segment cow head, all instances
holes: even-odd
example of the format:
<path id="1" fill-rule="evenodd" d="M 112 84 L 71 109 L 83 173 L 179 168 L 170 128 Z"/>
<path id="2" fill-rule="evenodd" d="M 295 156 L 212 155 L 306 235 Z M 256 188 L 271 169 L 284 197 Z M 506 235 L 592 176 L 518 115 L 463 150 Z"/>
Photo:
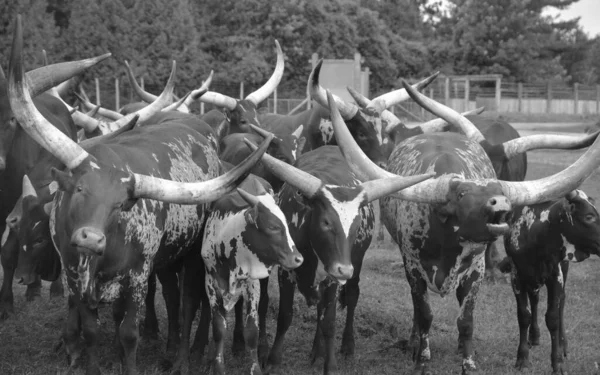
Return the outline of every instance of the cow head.
<path id="1" fill-rule="evenodd" d="M 268 154 L 278 159 L 293 165 L 302 151 L 305 143 L 305 138 L 301 137 L 303 130 L 303 125 L 300 125 L 292 134 L 279 136 L 273 135 L 273 140 L 269 149 Z M 257 126 L 251 125 L 251 129 L 263 137 L 268 137 L 271 133 L 268 131 Z"/>
<path id="2" fill-rule="evenodd" d="M 275 69 L 271 77 L 262 87 L 248 95 L 246 98 L 238 100 L 228 96 L 214 92 L 208 91 L 199 98 L 201 102 L 212 104 L 220 108 L 224 108 L 224 112 L 229 126 L 229 133 L 246 133 L 250 132 L 250 125 L 259 126 L 258 115 L 258 106 L 274 92 L 282 78 L 284 71 L 284 57 L 280 46 L 277 40 L 275 40 L 277 55 L 277 61 Z"/>
<path id="3" fill-rule="evenodd" d="M 281 205 L 286 204 L 286 200 L 297 200 L 305 209 L 310 211 L 310 221 L 307 230 L 301 232 L 305 242 L 309 238 L 311 250 L 305 248 L 300 251 L 310 251 L 314 250 L 326 273 L 334 279 L 343 283 L 352 277 L 354 271 L 351 259 L 351 251 L 357 234 L 361 219 L 361 209 L 370 202 L 428 178 L 432 175 L 423 175 L 406 178 L 402 177 L 372 181 L 360 184 L 355 183 L 350 186 L 342 186 L 326 184 L 320 179 L 302 170 L 282 162 L 268 155 L 263 155 L 262 161 L 272 173 L 286 183 L 280 194 Z M 285 212 L 289 222 L 293 222 L 298 212 Z M 323 152 L 323 164 L 328 165 L 328 154 Z M 318 148 L 318 150 L 332 150 L 337 153 L 337 147 Z M 248 141 L 249 146 L 256 147 Z M 335 175 L 335 170 L 329 172 Z"/>
<path id="4" fill-rule="evenodd" d="M 496 182 L 479 183 L 457 179 L 450 182 L 447 202 L 439 206 L 435 211 L 439 219 L 445 224 L 448 220 L 459 240 L 466 240 L 481 243 L 493 241 L 499 236 L 509 232 L 507 221 L 512 210 L 511 203 L 503 193 L 502 186 Z"/>
<path id="5" fill-rule="evenodd" d="M 566 250 L 565 260 L 572 260 L 581 261 L 587 258 L 592 254 L 600 256 L 600 217 L 595 205 L 594 199 L 589 197 L 581 190 L 575 190 L 567 195 L 555 205 L 558 209 L 560 230 Z"/>
<path id="6" fill-rule="evenodd" d="M 251 194 L 242 189 L 238 188 L 239 195 L 248 203 L 249 207 L 244 213 L 246 228 L 241 234 L 244 242 L 250 251 L 255 254 L 260 262 L 269 268 L 278 264 L 287 269 L 294 269 L 302 264 L 303 258 L 296 248 L 296 246 L 291 238 L 288 226 L 284 215 L 271 194 L 265 190 L 262 184 L 258 180 L 254 179 L 256 194 Z"/>

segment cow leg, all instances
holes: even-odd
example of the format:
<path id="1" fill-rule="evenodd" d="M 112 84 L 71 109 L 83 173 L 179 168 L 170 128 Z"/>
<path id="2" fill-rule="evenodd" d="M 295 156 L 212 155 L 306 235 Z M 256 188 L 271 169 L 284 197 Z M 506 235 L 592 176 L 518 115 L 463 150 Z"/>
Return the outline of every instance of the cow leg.
<path id="1" fill-rule="evenodd" d="M 81 319 L 78 307 L 75 299 L 76 297 L 70 295 L 68 298 L 68 307 L 67 318 L 63 332 L 63 341 L 65 345 L 65 349 L 67 356 L 67 362 L 70 368 L 75 366 L 77 360 L 81 354 L 81 346 L 79 342 L 81 330 Z"/>
<path id="2" fill-rule="evenodd" d="M 428 367 L 431 357 L 428 337 L 433 317 L 428 295 L 427 286 L 425 281 L 418 270 L 412 270 L 405 268 L 408 281 L 411 288 L 411 294 L 413 302 L 414 313 L 413 318 L 413 326 L 410 341 L 413 345 L 413 361 L 416 362 L 413 374 L 431 374 Z M 405 267 L 409 263 L 405 262 Z"/>
<path id="3" fill-rule="evenodd" d="M 211 320 L 211 309 L 206 290 L 204 287 L 195 291 L 198 293 L 198 294 L 201 305 L 201 314 L 193 345 L 190 352 L 197 353 L 200 359 L 204 354 L 205 349 L 208 344 L 209 332 Z M 205 276 L 205 272 L 204 263 L 202 263 L 202 267 L 197 276 L 200 277 L 204 280 Z M 204 281 L 203 283 L 199 285 L 204 285 Z"/>
<path id="4" fill-rule="evenodd" d="M 546 324 L 550 334 L 551 340 L 551 362 L 553 370 L 553 374 L 563 374 L 563 353 L 561 353 L 560 336 L 560 301 L 564 296 L 562 272 L 546 282 L 548 294 L 548 302 L 547 311 L 545 316 Z"/>
<path id="5" fill-rule="evenodd" d="M 562 261 L 560 265 L 563 276 L 563 292 L 561 296 L 560 303 L 559 315 L 560 323 L 560 333 L 559 331 L 560 338 L 560 342 L 563 350 L 563 354 L 566 359 L 568 352 L 568 344 L 564 324 L 564 310 L 566 295 L 566 290 L 565 292 L 566 287 L 567 277 L 569 269 L 569 261 Z"/>
<path id="6" fill-rule="evenodd" d="M 115 326 L 114 346 L 121 362 L 124 362 L 124 349 L 120 341 L 119 328 L 124 318 L 125 314 L 125 300 L 123 294 L 114 301 L 112 305 L 113 311 L 113 319 Z"/>
<path id="7" fill-rule="evenodd" d="M 144 322 L 143 335 L 146 338 L 154 339 L 158 339 L 159 328 L 155 305 L 156 285 L 156 272 L 151 272 L 148 278 L 148 290 L 145 301 L 145 307 L 146 309 Z"/>
<path id="8" fill-rule="evenodd" d="M 27 285 L 26 293 L 25 294 L 26 300 L 27 302 L 31 302 L 35 300 L 36 298 L 41 297 L 41 287 L 42 289 L 41 277 L 37 274 L 33 283 Z"/>
<path id="9" fill-rule="evenodd" d="M 218 281 L 216 280 L 207 272 L 205 276 L 205 286 L 211 308 L 212 315 L 213 335 L 213 339 L 215 344 L 214 355 L 214 359 L 212 363 L 213 370 L 213 374 L 218 375 L 222 375 L 225 373 L 224 358 L 224 338 L 227 330 L 226 319 L 226 314 L 227 312 L 224 307 L 224 302 L 221 295 Z"/>
<path id="10" fill-rule="evenodd" d="M 476 363 L 474 359 L 474 354 L 473 350 L 472 339 L 474 328 L 473 317 L 473 313 L 479 287 L 485 275 L 485 259 L 483 254 L 480 256 L 474 256 L 472 261 L 475 268 L 469 276 L 460 281 L 456 291 L 457 298 L 461 309 L 457 322 L 457 326 L 459 333 L 458 347 L 462 354 L 463 358 L 462 363 L 462 373 L 466 374 L 476 370 Z"/>
<path id="11" fill-rule="evenodd" d="M 351 356 L 354 355 L 355 347 L 354 328 L 353 328 L 355 312 L 355 309 L 357 305 L 360 293 L 359 283 L 360 281 L 360 273 L 362 266 L 362 258 L 354 262 L 353 260 L 354 270 L 354 276 L 343 287 L 342 285 L 339 298 L 341 306 L 346 306 L 347 312 L 345 326 L 342 338 L 341 353 L 347 356 Z"/>
<path id="12" fill-rule="evenodd" d="M 18 244 L 17 235 L 6 227 L 2 240 L 3 242 L 0 251 L 0 262 L 2 266 L 4 279 L 0 291 L 0 320 L 6 320 L 14 311 L 14 299 L 12 287 L 14 275 L 18 259 Z"/>
<path id="13" fill-rule="evenodd" d="M 86 304 L 79 302 L 79 310 L 81 318 L 81 323 L 87 354 L 87 362 L 86 375 L 100 375 L 99 361 L 97 352 L 99 331 L 98 316 L 98 308 L 91 309 Z"/>
<path id="14" fill-rule="evenodd" d="M 381 210 L 379 204 L 374 205 L 379 212 L 378 221 L 378 228 L 377 241 L 382 243 L 385 239 L 385 228 L 383 216 L 383 210 Z"/>
<path id="15" fill-rule="evenodd" d="M 494 282 L 496 281 L 496 264 L 495 260 L 498 256 L 498 251 L 496 247 L 496 242 L 491 242 L 493 243 L 489 244 L 485 251 L 485 276 L 489 281 Z"/>
<path id="16" fill-rule="evenodd" d="M 256 280 L 248 280 L 246 286 L 243 290 L 243 299 L 245 302 L 246 318 L 244 330 L 244 337 L 252 363 L 250 374 L 253 375 L 262 375 L 261 367 L 258 358 L 258 311 L 261 293 L 260 281 Z"/>
<path id="17" fill-rule="evenodd" d="M 320 358 L 324 358 L 324 339 L 322 331 L 322 319 L 324 310 L 323 305 L 323 298 L 321 295 L 321 298 L 317 304 L 317 323 L 311 351 L 311 364 L 313 364 Z M 322 285 L 320 288 L 324 288 Z"/>
<path id="18" fill-rule="evenodd" d="M 61 277 L 59 277 L 59 278 L 51 283 L 50 290 L 50 299 L 56 298 L 60 298 L 64 297 L 64 288 Z"/>
<path id="19" fill-rule="evenodd" d="M 278 273 L 279 295 L 280 299 L 277 326 L 277 330 L 273 345 L 270 352 L 268 360 L 268 367 L 272 368 L 281 365 L 282 361 L 283 346 L 285 337 L 285 335 L 291 324 L 293 319 L 293 304 L 296 284 L 293 280 L 294 274 L 279 268 Z"/>
<path id="20" fill-rule="evenodd" d="M 260 279 L 260 297 L 258 305 L 259 334 L 258 351 L 258 355 L 259 363 L 263 369 L 267 365 L 269 346 L 266 327 L 266 318 L 268 310 L 269 298 L 268 293 L 268 289 L 269 277 L 265 277 L 267 278 Z"/>
<path id="21" fill-rule="evenodd" d="M 167 310 L 168 324 L 167 353 L 168 356 L 175 356 L 179 342 L 179 321 L 180 299 L 179 287 L 177 271 L 172 265 L 166 268 L 157 270 L 155 270 L 162 287 L 163 296 Z"/>
<path id="22" fill-rule="evenodd" d="M 200 305 L 201 300 L 201 296 L 205 288 L 205 280 L 204 265 L 199 254 L 192 254 L 190 258 L 194 256 L 194 259 L 186 259 L 184 263 L 185 270 L 182 281 L 183 301 L 182 307 L 183 319 L 181 341 L 175 362 L 172 371 L 187 374 L 189 370 L 190 339 L 193 320 Z M 208 334 L 207 327 L 203 326 L 202 320 L 197 330 L 197 334 L 203 329 L 206 333 L 206 341 L 208 338 Z M 202 347 L 202 355 L 206 344 Z"/>
<path id="23" fill-rule="evenodd" d="M 526 291 L 527 287 L 526 283 L 521 280 L 516 272 L 514 270 L 511 274 L 511 282 L 517 305 L 517 314 L 520 338 L 517 353 L 517 359 L 515 365 L 516 368 L 520 370 L 530 367 L 529 354 L 529 348 L 527 334 L 532 319 L 532 315 L 529 306 L 528 296 Z"/>
<path id="24" fill-rule="evenodd" d="M 232 353 L 235 357 L 243 354 L 245 349 L 244 332 L 244 315 L 243 311 L 244 301 L 241 297 L 235 305 L 235 325 L 233 334 L 232 347 Z"/>
<path id="25" fill-rule="evenodd" d="M 318 320 L 318 326 L 320 326 L 320 330 L 317 334 L 321 334 L 324 340 L 325 349 L 324 374 L 328 374 L 337 373 L 338 368 L 335 353 L 335 335 L 336 313 L 336 297 L 338 285 L 337 283 L 326 279 L 324 289 L 321 295 L 321 299 L 319 304 L 322 310 L 324 310 L 323 317 L 319 313 Z M 318 340 L 317 335 L 314 341 Z"/>
<path id="26" fill-rule="evenodd" d="M 130 288 L 124 298 L 124 317 L 119 327 L 119 338 L 123 349 L 124 357 L 123 366 L 127 375 L 133 375 L 137 374 L 136 361 L 138 342 L 139 344 L 139 329 L 138 324 L 141 307 L 140 303 L 135 301 L 144 301 L 147 293 L 147 279 L 141 284 Z"/>
<path id="27" fill-rule="evenodd" d="M 529 328 L 529 346 L 535 346 L 539 345 L 540 337 L 540 330 L 538 322 L 538 317 L 539 295 L 539 289 L 534 289 L 528 288 L 527 292 L 531 306 L 531 324 Z"/>

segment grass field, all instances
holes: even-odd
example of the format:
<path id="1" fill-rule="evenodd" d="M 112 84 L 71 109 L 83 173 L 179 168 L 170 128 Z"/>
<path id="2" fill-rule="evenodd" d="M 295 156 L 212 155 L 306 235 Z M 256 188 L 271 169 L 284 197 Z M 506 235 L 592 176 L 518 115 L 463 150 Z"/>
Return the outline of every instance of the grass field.
<path id="1" fill-rule="evenodd" d="M 337 355 L 341 374 L 409 374 L 413 364 L 410 355 L 393 346 L 397 340 L 408 336 L 412 321 L 412 305 L 397 247 L 388 241 L 371 247 L 366 256 L 361 277 L 361 296 L 357 308 L 355 328 L 356 338 L 356 353 L 353 359 Z M 15 291 L 16 315 L 0 324 L 0 374 L 56 374 L 66 370 L 65 353 L 54 351 L 65 316 L 66 300 L 48 301 L 48 287 L 46 283 L 42 299 L 29 303 L 25 302 L 23 287 L 17 286 Z M 475 312 L 475 330 L 474 337 L 479 374 L 550 374 L 550 341 L 543 318 L 545 311 L 545 290 L 541 291 L 540 313 L 541 345 L 532 349 L 530 354 L 532 369 L 520 373 L 514 369 L 518 339 L 516 304 L 509 283 L 484 283 L 480 291 Z M 567 285 L 567 302 L 565 317 L 570 353 L 566 361 L 569 374 L 597 374 L 595 362 L 600 361 L 600 298 L 600 260 L 594 257 L 580 264 L 572 264 Z M 430 337 L 432 356 L 431 367 L 435 374 L 460 374 L 460 357 L 456 354 L 457 334 L 455 320 L 459 311 L 457 301 L 452 295 L 442 298 L 430 292 L 434 318 Z M 293 323 L 287 336 L 283 367 L 285 375 L 321 374 L 322 361 L 310 367 L 309 357 L 315 326 L 315 309 L 309 309 L 297 293 Z M 166 313 L 162 297 L 157 299 L 161 323 L 161 334 L 159 340 L 142 340 L 138 352 L 138 368 L 142 374 L 162 374 L 160 364 L 164 359 L 166 339 Z M 543 177 L 562 169 L 582 153 L 577 151 L 561 152 L 536 151 L 529 154 L 528 179 Z M 101 361 L 103 374 L 120 374 L 120 366 L 111 342 L 114 330 L 110 309 L 101 309 Z M 268 327 L 270 343 L 274 337 L 278 299 L 275 282 L 272 277 Z M 227 343 L 225 359 L 230 374 L 248 373 L 248 368 L 243 359 L 234 358 Z M 600 175 L 597 171 L 581 186 L 589 195 L 600 198 Z M 337 328 L 338 338 L 336 346 L 340 345 L 345 311 L 338 310 Z M 208 369 L 206 358 L 195 365 L 194 373 L 206 373 Z M 74 374 L 84 374 L 80 367 Z"/>

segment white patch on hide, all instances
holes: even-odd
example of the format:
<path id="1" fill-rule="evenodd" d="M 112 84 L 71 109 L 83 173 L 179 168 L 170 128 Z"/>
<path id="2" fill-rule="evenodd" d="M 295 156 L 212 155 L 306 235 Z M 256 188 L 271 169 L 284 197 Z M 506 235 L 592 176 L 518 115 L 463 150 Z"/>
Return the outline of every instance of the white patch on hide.
<path id="1" fill-rule="evenodd" d="M 3 247 L 6 242 L 7 241 L 10 229 L 8 226 L 6 226 L 1 239 L 0 246 Z"/>
<path id="2" fill-rule="evenodd" d="M 549 210 L 545 210 L 540 213 L 540 222 L 548 222 L 549 220 L 549 215 L 550 211 Z"/>
<path id="3" fill-rule="evenodd" d="M 536 219 L 534 211 L 528 206 L 524 206 L 522 210 L 521 216 L 511 225 L 510 238 L 511 243 L 514 249 L 518 251 L 520 248 L 519 243 L 519 239 L 521 228 L 524 224 L 529 230 Z"/>
<path id="4" fill-rule="evenodd" d="M 333 138 L 334 134 L 333 126 L 330 120 L 321 119 L 319 124 L 319 128 L 321 135 L 323 143 L 323 144 L 327 145 L 330 144 Z"/>
<path id="5" fill-rule="evenodd" d="M 325 185 L 325 187 L 322 191 L 324 197 L 328 200 L 335 211 L 337 213 L 345 235 L 348 238 L 351 225 L 360 213 L 359 210 L 363 201 L 365 200 L 365 192 L 361 191 L 352 201 L 340 201 L 335 198 L 328 189 L 338 187 L 334 185 Z"/>

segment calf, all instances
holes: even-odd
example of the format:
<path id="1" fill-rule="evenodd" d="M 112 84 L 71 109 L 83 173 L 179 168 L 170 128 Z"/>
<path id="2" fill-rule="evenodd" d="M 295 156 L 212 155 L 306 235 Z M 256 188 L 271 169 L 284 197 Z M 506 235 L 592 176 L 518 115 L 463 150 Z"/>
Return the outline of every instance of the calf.
<path id="1" fill-rule="evenodd" d="M 212 312 L 214 338 L 216 346 L 214 369 L 215 373 L 223 374 L 225 370 L 223 356 L 223 339 L 226 328 L 225 314 L 231 310 L 238 300 L 243 297 L 247 316 L 245 321 L 244 338 L 252 360 L 251 374 L 261 374 L 257 353 L 258 337 L 258 323 L 259 296 L 267 291 L 261 289 L 259 279 L 267 278 L 273 266 L 280 265 L 287 269 L 294 269 L 302 264 L 303 259 L 291 238 L 285 217 L 275 202 L 272 189 L 267 182 L 251 174 L 240 186 L 238 190 L 227 195 L 215 202 L 212 207 L 212 213 L 208 216 L 204 231 L 201 254 L 206 268 L 205 280 L 196 280 L 202 285 L 190 285 L 184 281 L 184 288 L 200 288 L 205 287 Z M 187 351 L 191 318 L 184 323 L 183 343 L 181 349 Z M 186 300 L 184 300 L 184 311 L 187 311 Z M 191 295 L 190 291 L 185 291 L 185 295 Z M 189 271 L 197 273 L 198 269 Z M 187 363 L 187 352 L 184 357 Z"/>
<path id="2" fill-rule="evenodd" d="M 540 333 L 537 318 L 540 286 L 546 285 L 548 292 L 548 305 L 546 315 L 546 323 L 552 340 L 551 362 L 554 373 L 563 373 L 563 355 L 567 357 L 567 340 L 565 336 L 564 321 L 565 286 L 569 261 L 581 261 L 593 254 L 600 255 L 600 224 L 599 215 L 593 200 L 580 190 L 574 190 L 561 199 L 529 206 L 516 207 L 511 221 L 510 232 L 503 237 L 508 257 L 502 263 L 504 272 L 510 268 L 513 289 L 517 302 L 517 309 L 520 337 L 515 366 L 520 369 L 529 367 L 529 345 L 539 345 Z M 528 305 L 528 299 L 531 303 L 531 311 Z"/>

